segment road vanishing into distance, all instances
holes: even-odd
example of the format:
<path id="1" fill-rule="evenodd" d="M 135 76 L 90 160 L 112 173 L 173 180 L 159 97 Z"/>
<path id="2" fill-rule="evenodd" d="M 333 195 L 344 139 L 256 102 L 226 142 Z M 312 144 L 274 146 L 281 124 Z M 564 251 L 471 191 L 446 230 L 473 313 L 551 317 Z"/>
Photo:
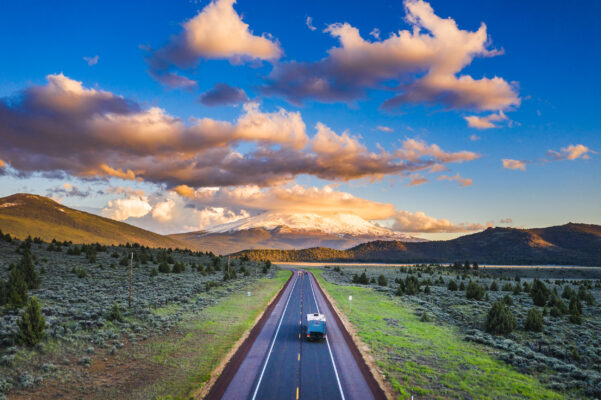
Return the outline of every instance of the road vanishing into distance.
<path id="1" fill-rule="evenodd" d="M 348 400 L 359 399 L 364 400 L 384 398 L 384 394 L 376 387 L 374 378 L 366 372 L 367 368 L 357 356 L 357 352 L 344 336 L 343 328 L 338 321 L 316 282 L 312 274 L 293 270 L 293 275 L 261 326 L 243 358 L 237 365 L 228 365 L 209 394 L 207 398 L 235 400 L 244 399 L 309 399 Z M 306 340 L 303 327 L 306 327 L 306 314 L 317 312 L 325 315 L 327 329 L 326 340 L 313 342 Z"/>

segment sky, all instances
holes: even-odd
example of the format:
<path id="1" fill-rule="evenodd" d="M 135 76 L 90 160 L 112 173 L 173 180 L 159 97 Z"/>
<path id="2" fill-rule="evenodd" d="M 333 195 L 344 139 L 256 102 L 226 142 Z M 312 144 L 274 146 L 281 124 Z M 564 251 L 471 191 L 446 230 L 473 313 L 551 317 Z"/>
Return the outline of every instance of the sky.
<path id="1" fill-rule="evenodd" d="M 577 222 L 601 224 L 601 127 L 598 68 L 601 63 L 601 2 L 386 1 L 277 2 L 262 0 L 181 1 L 0 2 L 0 197 L 23 191 L 49 196 L 61 203 L 163 233 L 194 231 L 267 211 L 353 214 L 395 230 L 430 239 L 447 239 L 493 226 L 538 227 Z"/>

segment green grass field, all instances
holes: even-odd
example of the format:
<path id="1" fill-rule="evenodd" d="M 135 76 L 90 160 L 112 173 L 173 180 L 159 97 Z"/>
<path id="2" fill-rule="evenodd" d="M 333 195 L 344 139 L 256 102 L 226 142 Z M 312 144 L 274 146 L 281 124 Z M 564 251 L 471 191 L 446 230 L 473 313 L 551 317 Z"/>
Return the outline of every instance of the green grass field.
<path id="1" fill-rule="evenodd" d="M 413 395 L 417 399 L 452 399 L 459 398 L 482 399 L 561 399 L 561 395 L 545 388 L 533 377 L 522 374 L 493 356 L 488 348 L 463 341 L 461 333 L 453 327 L 440 325 L 435 322 L 421 322 L 414 310 L 399 297 L 393 297 L 368 288 L 336 285 L 328 282 L 321 276 L 322 270 L 312 269 L 323 288 L 327 290 L 355 327 L 361 340 L 370 347 L 378 365 L 392 385 L 396 396 L 400 399 L 409 399 Z M 352 310 L 349 314 L 348 295 L 353 295 Z"/>
<path id="2" fill-rule="evenodd" d="M 183 334 L 150 343 L 143 352 L 152 364 L 164 366 L 164 376 L 157 377 L 155 382 L 135 391 L 129 398 L 185 399 L 205 384 L 210 378 L 211 371 L 216 367 L 231 348 L 247 329 L 251 328 L 255 319 L 265 308 L 268 302 L 283 285 L 290 275 L 290 271 L 280 270 L 274 279 L 264 278 L 251 285 L 247 289 L 223 298 L 218 304 L 206 308 L 200 312 L 184 316 L 183 321 L 176 330 Z M 156 310 L 161 314 L 178 311 L 174 309 L 167 308 Z M 253 294 L 248 299 L 247 290 Z"/>

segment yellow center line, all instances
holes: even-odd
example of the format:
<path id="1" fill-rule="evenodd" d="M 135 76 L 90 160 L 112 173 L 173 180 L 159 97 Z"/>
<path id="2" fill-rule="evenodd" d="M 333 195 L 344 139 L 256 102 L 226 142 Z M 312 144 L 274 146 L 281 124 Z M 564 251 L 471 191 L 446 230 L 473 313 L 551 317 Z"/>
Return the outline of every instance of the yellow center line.
<path id="1" fill-rule="evenodd" d="M 297 385 L 296 398 L 298 400 L 299 398 L 299 388 Z"/>
<path id="2" fill-rule="evenodd" d="M 300 353 L 298 353 L 298 361 L 300 361 Z"/>

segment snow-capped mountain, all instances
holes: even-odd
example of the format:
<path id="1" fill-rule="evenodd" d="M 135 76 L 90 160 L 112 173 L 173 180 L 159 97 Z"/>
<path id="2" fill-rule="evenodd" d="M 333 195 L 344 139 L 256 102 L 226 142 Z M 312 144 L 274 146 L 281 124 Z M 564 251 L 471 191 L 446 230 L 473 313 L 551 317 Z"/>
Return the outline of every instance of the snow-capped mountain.
<path id="1" fill-rule="evenodd" d="M 326 247 L 338 249 L 346 249 L 372 240 L 398 240 L 408 242 L 424 241 L 424 239 L 417 238 L 376 225 L 353 214 L 336 214 L 325 216 L 313 213 L 303 213 L 277 212 L 271 211 L 254 216 L 211 227 L 203 231 L 169 235 L 178 240 L 187 242 L 191 248 L 213 251 L 222 254 L 232 253 L 246 249 L 300 249 L 314 247 Z"/>
<path id="2" fill-rule="evenodd" d="M 387 238 L 411 241 L 420 240 L 410 236 L 381 227 L 369 222 L 354 214 L 337 214 L 325 216 L 313 213 L 294 213 L 266 212 L 261 214 L 208 228 L 206 231 L 212 233 L 224 233 L 259 228 L 271 231 L 275 229 L 282 233 L 287 232 L 317 232 L 335 235 L 362 236 L 371 236 L 379 238 Z"/>

